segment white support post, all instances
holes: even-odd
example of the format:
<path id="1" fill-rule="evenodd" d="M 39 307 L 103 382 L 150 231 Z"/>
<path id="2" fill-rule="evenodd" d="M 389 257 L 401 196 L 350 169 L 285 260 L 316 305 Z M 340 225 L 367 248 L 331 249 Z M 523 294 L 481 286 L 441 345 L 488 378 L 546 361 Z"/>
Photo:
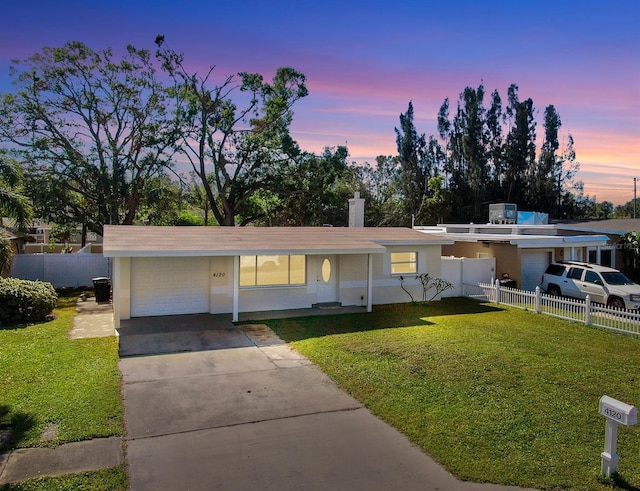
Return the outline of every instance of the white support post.
<path id="1" fill-rule="evenodd" d="M 373 265 L 373 258 L 372 254 L 368 254 L 368 260 L 367 283 L 367 312 L 372 312 L 373 288 L 373 271 L 372 273 Z"/>
<path id="2" fill-rule="evenodd" d="M 591 298 L 588 294 L 585 299 L 585 324 L 587 325 L 591 325 Z"/>
<path id="3" fill-rule="evenodd" d="M 233 307 L 232 322 L 238 322 L 239 318 L 239 290 L 240 256 L 234 256 L 233 261 Z"/>
<path id="4" fill-rule="evenodd" d="M 601 453 L 602 463 L 601 468 L 602 474 L 608 477 L 617 472 L 619 457 L 617 453 L 617 444 L 618 422 L 611 419 L 606 419 L 605 438 L 605 451 Z"/>
<path id="5" fill-rule="evenodd" d="M 536 313 L 541 313 L 541 291 L 540 286 L 536 286 L 535 291 L 535 309 Z"/>

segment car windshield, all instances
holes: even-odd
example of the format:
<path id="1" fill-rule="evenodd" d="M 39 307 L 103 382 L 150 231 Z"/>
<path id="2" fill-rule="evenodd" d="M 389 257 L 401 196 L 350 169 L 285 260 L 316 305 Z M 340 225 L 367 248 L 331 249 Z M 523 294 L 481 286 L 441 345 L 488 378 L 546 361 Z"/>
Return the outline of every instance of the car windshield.
<path id="1" fill-rule="evenodd" d="M 602 272 L 602 277 L 604 278 L 605 282 L 611 285 L 629 285 L 634 283 L 629 279 L 621 272 Z"/>

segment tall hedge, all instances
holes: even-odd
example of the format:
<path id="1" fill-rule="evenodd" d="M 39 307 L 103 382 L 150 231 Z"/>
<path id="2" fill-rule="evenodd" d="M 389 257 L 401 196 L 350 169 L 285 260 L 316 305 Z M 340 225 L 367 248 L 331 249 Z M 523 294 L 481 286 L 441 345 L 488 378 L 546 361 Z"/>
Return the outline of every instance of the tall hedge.
<path id="1" fill-rule="evenodd" d="M 57 293 L 51 284 L 46 282 L 25 280 L 13 278 L 0 278 L 0 326 L 37 322 L 45 320 L 57 304 Z"/>

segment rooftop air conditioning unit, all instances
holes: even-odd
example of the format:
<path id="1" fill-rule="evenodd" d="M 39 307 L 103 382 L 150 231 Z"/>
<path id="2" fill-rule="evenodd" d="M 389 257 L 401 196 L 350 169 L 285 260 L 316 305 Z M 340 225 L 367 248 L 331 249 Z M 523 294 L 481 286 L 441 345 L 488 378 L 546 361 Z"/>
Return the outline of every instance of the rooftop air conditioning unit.
<path id="1" fill-rule="evenodd" d="M 517 205 L 509 203 L 500 203 L 496 204 L 489 204 L 489 222 L 492 224 L 515 224 L 517 221 Z"/>

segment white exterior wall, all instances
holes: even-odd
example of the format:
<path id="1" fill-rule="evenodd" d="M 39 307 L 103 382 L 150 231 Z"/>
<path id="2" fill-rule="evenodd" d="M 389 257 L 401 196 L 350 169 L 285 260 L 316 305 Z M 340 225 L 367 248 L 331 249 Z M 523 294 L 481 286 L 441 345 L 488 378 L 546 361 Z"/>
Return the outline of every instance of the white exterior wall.
<path id="1" fill-rule="evenodd" d="M 321 265 L 325 256 L 307 256 L 306 286 L 279 287 L 239 288 L 238 307 L 239 312 L 265 311 L 282 309 L 308 308 L 318 302 L 318 291 L 321 280 Z M 433 277 L 441 277 L 441 247 L 438 245 L 412 246 L 388 246 L 385 253 L 372 254 L 372 304 L 402 303 L 411 301 L 410 297 L 401 289 L 399 277 L 391 275 L 390 256 L 391 252 L 417 252 L 417 263 L 418 274 L 428 273 Z M 352 255 L 336 255 L 332 270 L 338 282 L 336 290 L 336 300 L 346 306 L 367 306 L 367 294 L 368 254 L 354 254 Z M 234 257 L 210 257 L 209 262 L 209 309 L 212 314 L 233 312 L 234 277 L 233 272 Z M 114 306 L 114 317 L 119 328 L 119 319 L 129 319 L 131 315 L 131 258 L 114 258 L 113 290 Z M 422 298 L 422 289 L 421 284 L 410 275 L 405 280 L 404 285 L 418 302 Z"/>

